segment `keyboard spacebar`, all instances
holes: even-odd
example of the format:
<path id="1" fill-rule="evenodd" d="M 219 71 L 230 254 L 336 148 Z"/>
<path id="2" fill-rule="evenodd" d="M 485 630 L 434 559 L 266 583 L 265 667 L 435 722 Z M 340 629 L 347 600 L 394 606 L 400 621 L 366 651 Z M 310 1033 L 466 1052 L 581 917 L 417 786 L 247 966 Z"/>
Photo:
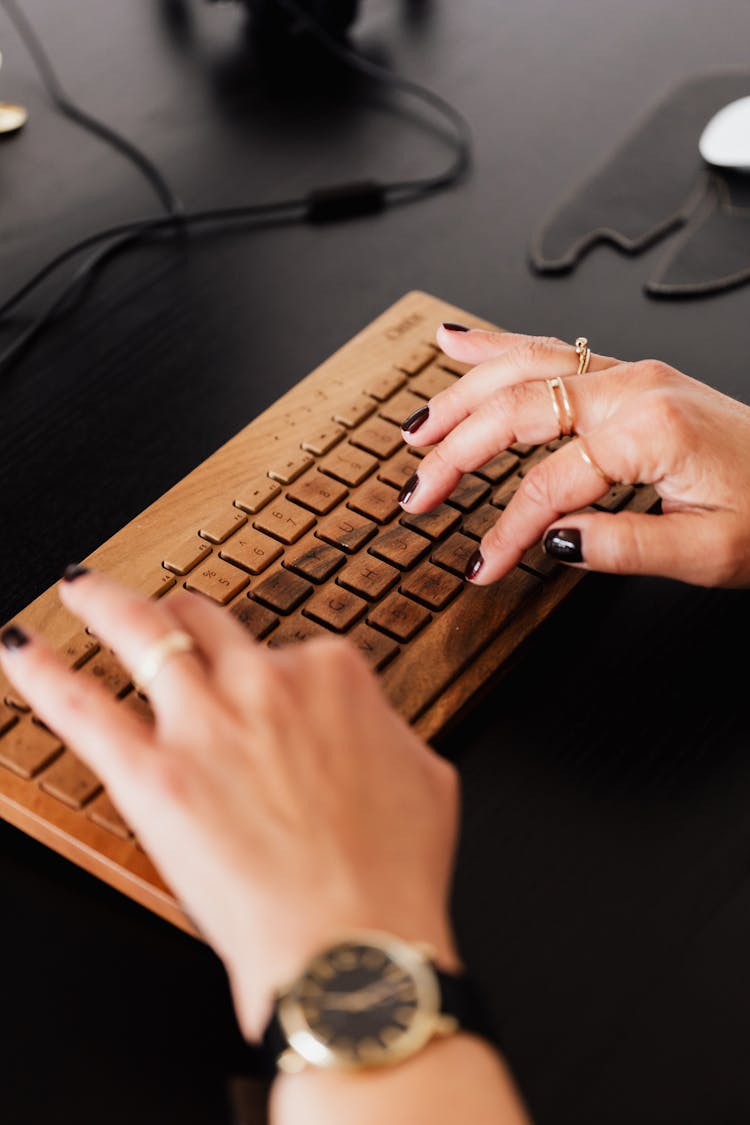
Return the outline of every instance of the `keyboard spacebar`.
<path id="1" fill-rule="evenodd" d="M 541 580 L 523 570 L 516 569 L 491 587 L 467 586 L 449 607 L 441 613 L 409 644 L 402 655 L 382 672 L 382 684 L 393 706 L 409 721 L 413 723 L 505 627 L 521 605 L 542 586 Z"/>

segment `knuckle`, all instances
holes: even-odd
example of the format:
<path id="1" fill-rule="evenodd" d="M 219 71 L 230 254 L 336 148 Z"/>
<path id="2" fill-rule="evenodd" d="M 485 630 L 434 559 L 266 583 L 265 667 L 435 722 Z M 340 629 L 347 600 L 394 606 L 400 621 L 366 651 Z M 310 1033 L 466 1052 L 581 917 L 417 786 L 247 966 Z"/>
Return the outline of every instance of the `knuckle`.
<path id="1" fill-rule="evenodd" d="M 633 571 L 639 572 L 643 569 L 644 555 L 643 545 L 640 537 L 637 532 L 637 525 L 628 520 L 620 520 L 618 527 L 619 534 L 610 536 L 608 540 L 608 549 L 610 568 L 613 573 L 624 574 Z"/>
<path id="2" fill-rule="evenodd" d="M 636 362 L 633 366 L 634 369 L 639 375 L 644 376 L 648 383 L 654 386 L 663 386 L 672 382 L 676 370 L 662 360 L 654 359 L 648 359 Z"/>
<path id="3" fill-rule="evenodd" d="M 691 429 L 690 418 L 686 403 L 668 390 L 660 388 L 651 393 L 649 401 L 649 414 L 652 420 L 660 430 L 683 441 L 687 441 Z"/>
<path id="4" fill-rule="evenodd" d="M 162 751 L 153 755 L 149 763 L 150 782 L 159 792 L 175 803 L 184 805 L 188 803 L 190 791 L 190 764 L 184 757 L 168 751 Z"/>
<path id="5" fill-rule="evenodd" d="M 550 352 L 556 352 L 561 347 L 561 341 L 549 336 L 530 336 L 515 348 L 511 357 L 517 367 L 526 369 L 535 367 L 549 356 Z"/>
<path id="6" fill-rule="evenodd" d="M 518 489 L 522 499 L 528 505 L 545 510 L 549 509 L 551 500 L 550 496 L 549 475 L 545 465 L 540 464 L 532 467 L 524 477 Z"/>

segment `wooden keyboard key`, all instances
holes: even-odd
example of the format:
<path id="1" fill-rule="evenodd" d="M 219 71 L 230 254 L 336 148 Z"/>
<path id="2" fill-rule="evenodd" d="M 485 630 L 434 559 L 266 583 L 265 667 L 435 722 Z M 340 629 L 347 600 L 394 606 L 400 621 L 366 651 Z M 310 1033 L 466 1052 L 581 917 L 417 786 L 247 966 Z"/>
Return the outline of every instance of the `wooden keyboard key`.
<path id="1" fill-rule="evenodd" d="M 542 577 L 549 577 L 555 574 L 562 569 L 562 564 L 554 559 L 545 552 L 541 542 L 528 549 L 523 556 L 521 560 L 521 564 L 529 568 Z"/>
<path id="2" fill-rule="evenodd" d="M 350 591 L 334 585 L 325 589 L 317 591 L 307 603 L 302 611 L 304 616 L 313 619 L 327 628 L 336 632 L 345 632 L 363 616 L 368 607 L 365 601 Z"/>
<path id="3" fill-rule="evenodd" d="M 611 512 L 617 512 L 629 502 L 635 494 L 635 490 L 632 486 L 618 483 L 614 485 L 606 494 L 594 502 L 593 507 L 596 509 Z"/>
<path id="4" fill-rule="evenodd" d="M 30 706 L 23 696 L 17 690 L 13 685 L 6 681 L 4 683 L 4 692 L 1 701 L 19 712 L 25 713 L 30 711 Z"/>
<path id="5" fill-rule="evenodd" d="M 399 589 L 401 593 L 419 602 L 431 610 L 439 611 L 445 608 L 464 587 L 464 581 L 445 570 L 426 561 L 405 577 Z"/>
<path id="6" fill-rule="evenodd" d="M 346 565 L 337 578 L 338 584 L 369 600 L 376 600 L 388 591 L 399 579 L 401 573 L 389 564 L 372 556 L 369 552 L 356 556 Z"/>
<path id="7" fill-rule="evenodd" d="M 543 580 L 519 568 L 515 568 L 492 586 L 480 587 L 467 584 L 459 597 L 442 612 L 436 615 L 428 628 L 415 637 L 409 648 L 409 673 L 405 675 L 402 665 L 403 655 L 382 673 L 382 686 L 392 705 L 410 721 L 414 721 L 451 686 L 509 624 L 522 607 L 543 588 Z"/>
<path id="8" fill-rule="evenodd" d="M 455 375 L 438 366 L 433 364 L 410 380 L 409 388 L 412 392 L 420 395 L 427 399 L 431 399 L 436 395 L 454 384 L 458 380 Z"/>
<path id="9" fill-rule="evenodd" d="M 520 457 L 506 449 L 479 468 L 475 470 L 475 474 L 492 484 L 497 484 L 517 469 L 520 463 Z"/>
<path id="10" fill-rule="evenodd" d="M 424 537 L 405 528 L 398 526 L 382 533 L 368 550 L 372 554 L 392 564 L 400 569 L 408 569 L 426 554 L 430 547 L 430 542 Z"/>
<path id="11" fill-rule="evenodd" d="M 283 564 L 286 568 L 292 570 L 311 581 L 319 584 L 328 579 L 346 561 L 346 555 L 335 548 L 323 542 L 318 542 L 313 546 L 286 558 Z"/>
<path id="12" fill-rule="evenodd" d="M 151 727 L 155 722 L 155 713 L 148 700 L 137 691 L 132 691 L 125 696 L 119 705 L 133 714 L 142 721 Z"/>
<path id="13" fill-rule="evenodd" d="M 292 487 L 287 493 L 287 498 L 309 509 L 317 515 L 324 515 L 329 512 L 348 496 L 348 488 L 341 483 L 322 473 L 315 473 L 309 475 L 302 481 Z"/>
<path id="14" fill-rule="evenodd" d="M 278 624 L 279 618 L 269 609 L 245 595 L 240 597 L 230 608 L 230 612 L 250 634 L 256 641 L 263 640 Z"/>
<path id="15" fill-rule="evenodd" d="M 244 486 L 234 502 L 235 506 L 250 514 L 256 514 L 272 500 L 281 493 L 281 486 L 268 476 L 258 478 Z"/>
<path id="16" fill-rule="evenodd" d="M 319 465 L 320 471 L 340 481 L 350 487 L 357 487 L 378 468 L 378 461 L 370 454 L 353 446 L 348 442 L 344 445 L 336 448 Z"/>
<path id="17" fill-rule="evenodd" d="M 126 841 L 133 837 L 133 832 L 118 811 L 106 792 L 101 792 L 87 808 L 86 814 L 94 823 Z"/>
<path id="18" fill-rule="evenodd" d="M 65 749 L 45 773 L 39 783 L 42 790 L 73 809 L 80 810 L 102 787 L 98 778 L 70 749 Z"/>
<path id="19" fill-rule="evenodd" d="M 399 522 L 404 526 L 423 535 L 432 540 L 438 540 L 449 531 L 453 530 L 461 522 L 461 513 L 446 504 L 440 504 L 428 512 L 417 514 L 405 513 Z"/>
<path id="20" fill-rule="evenodd" d="M 363 388 L 366 393 L 381 402 L 386 400 L 406 383 L 406 377 L 404 373 L 394 368 L 370 379 Z"/>
<path id="21" fill-rule="evenodd" d="M 472 474 L 467 473 L 462 477 L 457 486 L 448 498 L 448 503 L 458 508 L 463 512 L 468 512 L 478 505 L 490 492 L 490 487 L 487 482 Z"/>
<path id="22" fill-rule="evenodd" d="M 248 584 L 249 579 L 244 572 L 215 556 L 193 571 L 187 578 L 184 584 L 187 589 L 201 594 L 222 605 L 226 605 L 234 597 Z"/>
<path id="23" fill-rule="evenodd" d="M 409 375 L 415 375 L 435 359 L 436 354 L 436 350 L 432 347 L 428 345 L 422 345 L 403 355 L 395 361 L 395 366 L 402 371 Z"/>
<path id="24" fill-rule="evenodd" d="M 212 552 L 212 548 L 210 544 L 196 534 L 195 534 L 169 550 L 162 562 L 163 567 L 178 576 L 184 576 Z"/>
<path id="25" fill-rule="evenodd" d="M 331 422 L 301 442 L 301 448 L 318 456 L 324 456 L 346 436 L 347 430 Z"/>
<path id="26" fill-rule="evenodd" d="M 453 359 L 440 352 L 436 357 L 436 361 L 441 367 L 457 376 L 462 376 L 472 369 L 472 365 Z"/>
<path id="27" fill-rule="evenodd" d="M 402 453 L 397 455 L 382 465 L 377 478 L 400 491 L 414 473 L 418 471 L 420 458 L 416 456 L 410 451 L 406 450 Z"/>
<path id="28" fill-rule="evenodd" d="M 461 578 L 464 578 L 466 566 L 470 557 L 477 549 L 476 541 L 456 531 L 443 543 L 436 547 L 431 557 L 432 562 L 447 569 Z"/>
<path id="29" fill-rule="evenodd" d="M 376 410 L 376 404 L 367 394 L 361 393 L 350 401 L 335 409 L 333 421 L 352 429 Z"/>
<path id="30" fill-rule="evenodd" d="M 350 499 L 346 507 L 382 525 L 391 521 L 402 511 L 398 501 L 398 493 L 391 487 L 379 481 L 365 483 Z"/>
<path id="31" fill-rule="evenodd" d="M 254 575 L 260 574 L 274 561 L 283 554 L 283 548 L 278 541 L 252 528 L 244 528 L 227 542 L 219 553 L 221 559 Z"/>
<path id="32" fill-rule="evenodd" d="M 58 650 L 60 654 L 72 669 L 76 669 L 80 667 L 98 651 L 99 645 L 95 638 L 83 628 L 70 636 L 66 642 Z"/>
<path id="33" fill-rule="evenodd" d="M 238 507 L 232 506 L 217 513 L 203 523 L 197 534 L 213 543 L 218 544 L 222 543 L 247 522 L 247 516 Z"/>
<path id="34" fill-rule="evenodd" d="M 515 473 L 501 484 L 492 495 L 490 499 L 491 505 L 498 508 L 503 508 L 508 505 L 518 489 L 523 478 L 520 473 Z"/>
<path id="35" fill-rule="evenodd" d="M 278 628 L 273 632 L 266 643 L 270 649 L 279 648 L 292 644 L 302 643 L 317 637 L 331 636 L 330 632 L 322 626 L 313 621 L 302 616 L 296 616 L 290 620 L 282 621 Z"/>
<path id="36" fill-rule="evenodd" d="M 4 735 L 9 729 L 17 723 L 20 717 L 17 710 L 4 702 L 0 701 L 0 736 Z"/>
<path id="37" fill-rule="evenodd" d="M 407 388 L 399 392 L 380 407 L 379 412 L 380 417 L 395 424 L 400 428 L 403 422 L 415 411 L 425 407 L 425 402 L 423 398 L 413 393 Z"/>
<path id="38" fill-rule="evenodd" d="M 304 451 L 300 452 L 284 460 L 274 467 L 268 470 L 268 477 L 284 485 L 288 485 L 294 482 L 314 464 L 314 458 Z"/>
<path id="39" fill-rule="evenodd" d="M 253 525 L 257 530 L 265 532 L 287 545 L 295 542 L 315 525 L 316 521 L 315 517 L 303 508 L 285 499 L 277 499 L 258 516 Z"/>
<path id="40" fill-rule="evenodd" d="M 94 679 L 108 692 L 116 696 L 122 695 L 131 683 L 130 674 L 109 649 L 99 649 L 81 668 L 80 675 L 89 675 Z"/>
<path id="41" fill-rule="evenodd" d="M 4 766 L 23 778 L 30 779 L 53 761 L 63 750 L 63 743 L 48 730 L 34 722 L 29 716 L 24 716 L 6 732 L 0 740 L 0 765 Z"/>
<path id="42" fill-rule="evenodd" d="M 520 457 L 523 458 L 527 457 L 538 447 L 529 443 L 517 442 L 509 447 L 511 451 Z"/>
<path id="43" fill-rule="evenodd" d="M 297 575 L 285 569 L 281 568 L 262 581 L 252 592 L 250 596 L 278 613 L 289 614 L 303 602 L 312 592 L 313 588 L 311 584 Z"/>
<path id="44" fill-rule="evenodd" d="M 469 535 L 478 540 L 482 539 L 487 532 L 497 521 L 499 517 L 498 509 L 489 504 L 484 504 L 464 517 L 461 529 L 464 534 Z"/>
<path id="45" fill-rule="evenodd" d="M 349 439 L 351 444 L 368 452 L 381 459 L 388 458 L 404 447 L 404 441 L 400 429 L 392 423 L 380 418 L 376 418 L 368 421 L 353 432 Z"/>
<path id="46" fill-rule="evenodd" d="M 412 600 L 395 591 L 389 595 L 372 610 L 367 619 L 368 624 L 382 631 L 402 643 L 410 641 L 431 619 L 430 612 Z"/>
<path id="47" fill-rule="evenodd" d="M 363 654 L 375 671 L 379 671 L 399 653 L 400 649 L 398 644 L 392 639 L 363 623 L 357 626 L 347 637 Z"/>
<path id="48" fill-rule="evenodd" d="M 367 543 L 377 532 L 377 525 L 370 520 L 346 509 L 328 518 L 316 531 L 316 536 L 333 546 L 349 554 L 354 553 Z"/>
<path id="49" fill-rule="evenodd" d="M 147 573 L 131 583 L 131 588 L 149 598 L 158 598 L 174 587 L 176 583 L 176 578 L 162 569 Z"/>

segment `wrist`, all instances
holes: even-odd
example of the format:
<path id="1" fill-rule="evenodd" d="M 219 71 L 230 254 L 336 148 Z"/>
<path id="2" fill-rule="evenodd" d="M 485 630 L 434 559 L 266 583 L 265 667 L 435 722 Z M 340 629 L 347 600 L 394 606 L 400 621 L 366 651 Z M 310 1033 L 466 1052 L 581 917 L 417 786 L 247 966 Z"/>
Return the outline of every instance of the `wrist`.
<path id="1" fill-rule="evenodd" d="M 225 960 L 239 1024 L 243 1034 L 251 1043 L 259 1041 L 272 1013 L 276 994 L 300 974 L 309 960 L 322 949 L 334 943 L 343 934 L 360 930 L 378 930 L 392 935 L 408 943 L 418 943 L 429 947 L 436 966 L 447 973 L 460 973 L 462 964 L 448 917 L 400 919 L 385 918 L 366 912 L 358 912 L 335 924 L 332 919 L 302 928 L 272 944 L 272 954 L 260 965 L 255 955 L 257 947 L 248 942 L 248 950 Z"/>

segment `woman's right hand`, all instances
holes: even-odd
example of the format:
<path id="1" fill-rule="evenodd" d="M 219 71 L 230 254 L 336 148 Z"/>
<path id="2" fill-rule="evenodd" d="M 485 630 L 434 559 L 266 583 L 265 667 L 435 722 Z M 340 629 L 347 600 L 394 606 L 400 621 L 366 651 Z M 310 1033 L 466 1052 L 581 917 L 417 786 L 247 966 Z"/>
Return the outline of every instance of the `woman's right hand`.
<path id="1" fill-rule="evenodd" d="M 401 502 L 409 512 L 426 512 L 448 497 L 463 474 L 476 469 L 517 441 L 542 445 L 560 436 L 560 426 L 546 380 L 563 377 L 577 436 L 530 469 L 506 508 L 485 535 L 466 575 L 481 586 L 504 576 L 540 538 L 548 553 L 561 561 L 603 572 L 658 575 L 699 585 L 735 587 L 750 586 L 750 407 L 660 362 L 651 360 L 630 363 L 592 354 L 589 373 L 576 375 L 577 356 L 570 344 L 552 339 L 441 326 L 437 340 L 448 356 L 475 366 L 452 386 L 433 397 L 422 419 L 404 425 L 404 439 L 413 446 L 430 447 Z M 652 484 L 661 499 L 662 515 L 582 511 L 606 493 L 612 482 Z"/>

